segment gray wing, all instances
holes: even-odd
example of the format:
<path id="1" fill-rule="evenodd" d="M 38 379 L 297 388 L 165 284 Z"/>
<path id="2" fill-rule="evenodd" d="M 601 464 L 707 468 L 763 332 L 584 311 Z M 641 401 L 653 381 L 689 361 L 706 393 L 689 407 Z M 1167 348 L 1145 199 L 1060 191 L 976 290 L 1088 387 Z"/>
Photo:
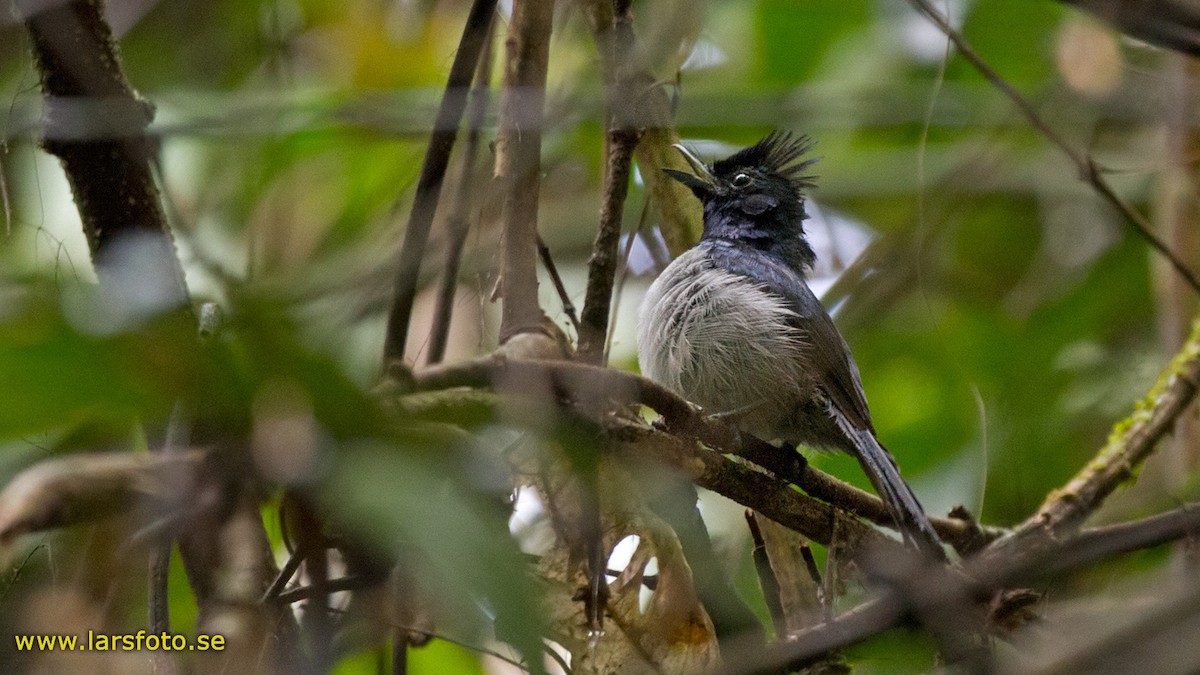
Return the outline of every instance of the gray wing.
<path id="1" fill-rule="evenodd" d="M 791 320 L 794 326 L 808 336 L 805 357 L 808 361 L 807 365 L 835 408 L 856 428 L 874 431 L 859 373 L 848 346 L 828 314 L 800 274 L 785 263 L 748 247 L 719 246 L 712 249 L 711 254 L 723 266 L 730 271 L 754 279 L 765 286 L 767 290 L 783 299 L 795 315 Z"/>

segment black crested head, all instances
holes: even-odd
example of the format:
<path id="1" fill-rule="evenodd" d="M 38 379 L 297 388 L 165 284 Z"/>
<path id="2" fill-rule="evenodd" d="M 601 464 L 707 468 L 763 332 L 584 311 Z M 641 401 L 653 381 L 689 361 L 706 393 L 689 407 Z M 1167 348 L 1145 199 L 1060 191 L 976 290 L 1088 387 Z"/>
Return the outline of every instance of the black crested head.
<path id="1" fill-rule="evenodd" d="M 815 176 L 806 173 L 807 169 L 816 162 L 816 158 L 802 159 L 816 143 L 806 135 L 795 135 L 789 132 L 774 131 L 756 144 L 743 149 L 728 157 L 712 164 L 712 173 L 717 179 L 727 181 L 732 188 L 738 180 L 739 174 L 745 174 L 752 180 L 752 184 L 744 187 L 756 187 L 758 191 L 773 192 L 803 200 L 804 191 L 815 186 Z"/>
<path id="2" fill-rule="evenodd" d="M 817 159 L 804 157 L 815 143 L 807 136 L 775 131 L 758 142 L 708 166 L 704 166 L 684 152 L 696 175 L 670 170 L 665 171 L 692 189 L 704 206 L 704 231 L 702 239 L 732 241 L 780 257 L 801 272 L 815 261 L 815 254 L 804 239 L 803 222 L 807 217 L 804 207 L 805 191 L 815 185 L 815 178 L 806 171 Z"/>

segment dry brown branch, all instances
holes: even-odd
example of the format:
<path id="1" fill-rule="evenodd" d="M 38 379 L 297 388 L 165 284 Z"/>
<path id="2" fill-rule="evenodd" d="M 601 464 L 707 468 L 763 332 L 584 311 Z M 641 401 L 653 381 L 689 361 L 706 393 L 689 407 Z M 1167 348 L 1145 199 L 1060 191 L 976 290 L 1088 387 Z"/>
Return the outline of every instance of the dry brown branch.
<path id="1" fill-rule="evenodd" d="M 599 224 L 589 264 L 588 280 L 580 328 L 580 359 L 604 366 L 612 295 L 618 259 L 618 249 L 624 205 L 627 193 L 633 149 L 637 146 L 638 135 L 636 131 L 617 127 L 606 131 L 606 156 L 602 205 Z"/>
<path id="2" fill-rule="evenodd" d="M 102 453 L 70 456 L 43 461 L 25 470 L 12 479 L 0 494 L 0 544 L 7 545 L 16 537 L 27 533 L 63 527 L 116 515 L 153 501 L 168 504 L 194 490 L 206 454 L 198 449 L 184 452 L 165 454 Z"/>
<path id="3" fill-rule="evenodd" d="M 879 498 L 809 466 L 799 454 L 786 452 L 752 436 L 740 434 L 721 420 L 705 416 L 690 404 L 655 382 L 629 373 L 582 364 L 513 359 L 492 356 L 458 364 L 428 368 L 413 375 L 413 384 L 420 392 L 461 387 L 497 388 L 501 383 L 519 381 L 541 383 L 538 392 L 548 388 L 592 401 L 608 401 L 609 406 L 636 403 L 647 406 L 662 416 L 669 432 L 682 438 L 698 440 L 719 452 L 743 457 L 773 472 L 778 478 L 792 483 L 806 492 L 843 510 L 885 526 L 894 526 L 885 506 Z M 978 545 L 980 539 L 993 540 L 1004 532 L 994 528 L 980 528 L 978 524 L 955 518 L 931 518 L 942 539 L 956 546 Z M 828 522 L 819 528 L 827 534 L 817 541 L 828 542 Z"/>
<path id="4" fill-rule="evenodd" d="M 501 327 L 501 342 L 521 333 L 541 330 L 545 317 L 538 303 L 536 266 L 537 254 L 537 213 L 539 204 L 541 139 L 548 55 L 554 5 L 552 0 L 517 0 L 514 4 L 506 42 L 503 88 L 501 94 L 496 151 L 495 175 L 500 184 L 503 239 L 503 301 Z"/>
<path id="5" fill-rule="evenodd" d="M 627 459 L 652 458 L 675 467 L 700 486 L 722 495 L 826 546 L 832 541 L 833 521 L 838 520 L 838 531 L 848 549 L 857 552 L 865 547 L 895 549 L 901 545 L 830 505 L 798 492 L 769 476 L 734 462 L 692 440 L 685 440 L 673 435 L 631 423 L 623 424 L 616 422 L 608 431 L 620 445 L 619 449 Z"/>
<path id="6" fill-rule="evenodd" d="M 548 246 L 539 233 L 537 240 L 538 255 L 552 283 L 559 298 L 564 313 L 578 335 L 580 328 L 580 321 L 577 315 L 576 310 L 552 256 Z"/>
<path id="7" fill-rule="evenodd" d="M 641 135 L 623 101 L 636 94 L 637 83 L 633 77 L 634 36 L 629 3 L 621 3 L 611 14 L 610 23 L 606 26 L 595 24 L 594 34 L 605 79 L 605 157 L 600 218 L 588 268 L 588 277 L 579 338 L 579 357 L 587 362 L 603 365 L 615 275 L 623 211 L 627 194 L 633 153 Z M 594 17 L 597 22 L 610 18 Z"/>

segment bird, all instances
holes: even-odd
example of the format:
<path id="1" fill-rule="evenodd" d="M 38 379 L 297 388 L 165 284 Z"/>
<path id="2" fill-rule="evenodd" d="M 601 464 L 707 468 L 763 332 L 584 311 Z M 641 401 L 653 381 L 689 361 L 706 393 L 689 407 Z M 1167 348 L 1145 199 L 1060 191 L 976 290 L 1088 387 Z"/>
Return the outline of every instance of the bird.
<path id="1" fill-rule="evenodd" d="M 817 257 L 804 231 L 806 191 L 815 186 L 815 177 L 806 173 L 816 160 L 808 156 L 815 142 L 810 137 L 776 130 L 755 144 L 707 166 L 681 144 L 675 145 L 693 171 L 662 170 L 688 188 L 703 205 L 703 230 L 699 242 L 672 261 L 652 283 L 639 310 L 637 337 L 638 361 L 642 374 L 699 406 L 707 414 L 727 418 L 738 430 L 768 441 L 779 441 L 792 452 L 798 444 L 812 449 L 844 451 L 855 457 L 887 506 L 906 543 L 931 559 L 946 560 L 942 544 L 915 494 L 903 480 L 893 457 L 877 438 L 858 369 L 848 345 L 807 283 L 807 274 Z"/>

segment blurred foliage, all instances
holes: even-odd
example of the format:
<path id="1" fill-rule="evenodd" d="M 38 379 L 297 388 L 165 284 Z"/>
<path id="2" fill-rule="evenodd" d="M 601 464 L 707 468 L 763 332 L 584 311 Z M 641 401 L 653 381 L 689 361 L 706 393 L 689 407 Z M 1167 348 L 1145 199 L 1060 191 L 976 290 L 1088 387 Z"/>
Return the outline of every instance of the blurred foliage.
<path id="1" fill-rule="evenodd" d="M 36 82 L 18 23 L 0 23 L 0 82 L 9 102 L 1 160 L 9 196 L 0 266 L 0 446 L 17 461 L 0 460 L 0 481 L 46 453 L 125 446 L 135 422 L 160 430 L 176 400 L 185 400 L 221 428 L 250 430 L 261 392 L 282 382 L 301 392 L 321 430 L 321 464 L 307 476 L 346 521 L 383 547 L 415 546 L 446 569 L 441 589 L 466 607 L 479 592 L 494 602 L 501 637 L 529 647 L 537 642 L 531 600 L 496 488 L 467 466 L 481 451 L 420 420 L 397 427 L 377 410 L 367 390 L 375 378 L 394 255 L 427 133 L 469 3 L 350 0 L 163 2 L 141 0 L 110 4 L 129 78 L 157 107 L 165 194 L 194 295 L 219 301 L 230 314 L 219 342 L 201 349 L 186 320 L 153 316 L 101 332 L 88 319 L 91 274 L 77 220 L 58 168 L 33 151 L 39 110 Z M 713 155 L 780 127 L 809 133 L 819 141 L 817 204 L 865 226 L 874 241 L 826 297 L 858 359 L 879 431 L 932 512 L 963 502 L 992 524 L 1016 523 L 1085 462 L 1167 362 L 1171 336 L 1160 336 L 1157 322 L 1178 305 L 1164 302 L 1162 277 L 1144 243 L 1074 175 L 1073 168 L 902 0 L 740 0 L 708 3 L 633 3 L 641 35 L 658 37 L 654 75 L 673 88 L 676 45 L 697 42 L 678 80 L 677 122 L 684 138 Z M 1173 162 L 1162 141 L 1173 118 L 1174 57 L 1121 37 L 1050 0 L 951 0 L 944 4 L 980 53 L 1074 143 L 1092 150 L 1125 197 L 1147 212 L 1162 213 L 1162 170 Z M 563 2 L 552 47 L 540 227 L 578 304 L 599 206 L 601 92 L 595 49 L 576 6 Z M 495 343 L 495 308 L 487 303 L 498 236 L 489 212 L 468 238 L 449 360 L 485 352 Z M 1105 517 L 1128 516 L 1196 495 L 1197 487 L 1160 460 Z M 927 669 L 929 649 L 899 637 L 864 646 L 867 671 Z M 613 344 L 613 365 L 633 368 L 633 316 L 649 274 L 626 282 Z M 17 608 L 46 576 L 50 558 L 37 553 L 0 588 L 0 607 Z M 440 641 L 414 653 L 411 673 L 467 672 L 468 652 Z M 1074 73 L 1060 50 L 1083 48 L 1068 37 L 1115 51 L 1106 73 Z M 171 597 L 177 627 L 190 624 L 186 583 L 174 568 Z M 731 539 L 742 588 L 752 587 L 742 531 L 714 530 Z M 409 354 L 419 361 L 433 304 L 421 299 Z M 866 485 L 852 459 L 829 456 L 815 461 L 847 480 Z M 439 222 L 427 253 L 424 284 L 432 283 L 446 242 Z M 482 641 L 489 611 L 477 606 L 459 633 Z M 639 182 L 630 191 L 625 228 L 636 228 L 645 195 Z M 348 657 L 337 673 L 375 672 L 376 654 Z M 51 536 L 49 547 L 79 550 L 69 537 Z M 543 283 L 543 306 L 556 313 L 560 303 Z M 2 611 L 5 632 L 16 630 L 14 611 Z M 1109 83 L 1106 89 L 1072 87 L 1079 81 Z"/>

